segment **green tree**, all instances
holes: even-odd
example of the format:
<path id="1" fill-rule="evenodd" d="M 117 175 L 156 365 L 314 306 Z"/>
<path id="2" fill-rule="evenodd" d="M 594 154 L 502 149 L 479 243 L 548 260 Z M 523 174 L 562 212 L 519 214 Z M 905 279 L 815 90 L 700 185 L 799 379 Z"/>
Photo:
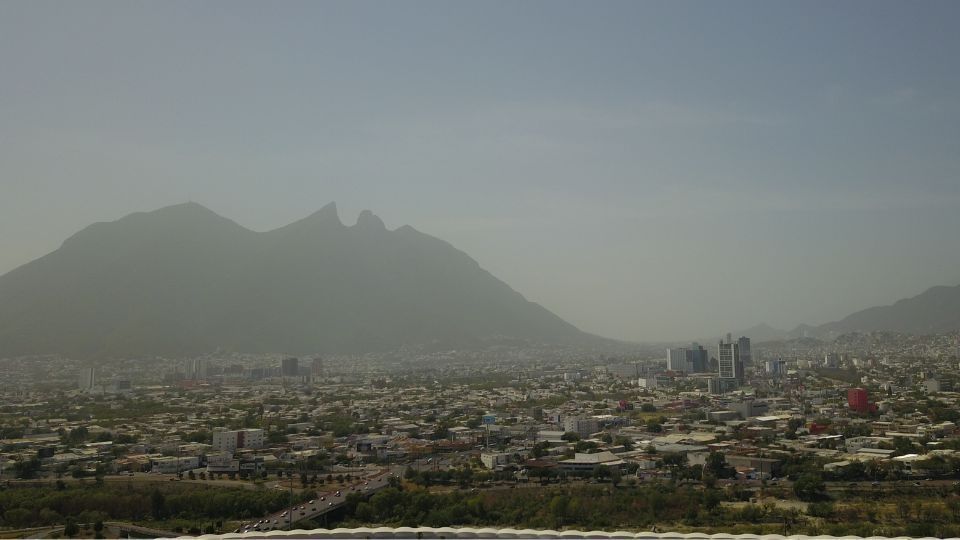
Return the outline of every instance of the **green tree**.
<path id="1" fill-rule="evenodd" d="M 794 482 L 794 491 L 797 497 L 804 501 L 815 501 L 821 499 L 825 495 L 826 489 L 822 478 L 819 474 L 813 473 L 804 473 Z"/>
<path id="2" fill-rule="evenodd" d="M 562 527 L 565 523 L 570 505 L 570 497 L 566 495 L 555 495 L 550 501 L 548 506 L 550 512 L 553 516 L 558 526 Z"/>
<path id="3" fill-rule="evenodd" d="M 19 461 L 14 464 L 14 470 L 16 478 L 23 479 L 31 479 L 36 477 L 41 467 L 41 462 L 37 457 L 33 457 L 28 460 L 23 460 Z"/>
<path id="4" fill-rule="evenodd" d="M 915 448 L 913 442 L 905 437 L 893 437 L 893 448 L 895 451 L 894 456 L 898 456 L 908 454 L 915 452 Z"/>
<path id="5" fill-rule="evenodd" d="M 724 453 L 718 452 L 710 452 L 706 459 L 703 472 L 708 474 L 716 478 L 731 478 L 735 472 L 732 468 L 728 466 Z"/>
<path id="6" fill-rule="evenodd" d="M 634 443 L 632 439 L 628 437 L 619 435 L 614 439 L 614 444 L 621 446 L 623 446 L 626 451 L 631 451 L 634 447 Z"/>
<path id="7" fill-rule="evenodd" d="M 155 488 L 151 494 L 151 512 L 155 520 L 161 520 L 166 514 L 166 499 L 163 493 Z"/>

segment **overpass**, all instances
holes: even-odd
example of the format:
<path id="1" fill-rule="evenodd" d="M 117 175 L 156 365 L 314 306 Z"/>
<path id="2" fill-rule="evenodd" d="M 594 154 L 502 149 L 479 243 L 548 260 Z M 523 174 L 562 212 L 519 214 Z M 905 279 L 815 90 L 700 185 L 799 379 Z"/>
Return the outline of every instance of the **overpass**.
<path id="1" fill-rule="evenodd" d="M 263 534 L 292 528 L 292 524 L 297 522 L 321 517 L 340 508 L 345 505 L 347 496 L 353 493 L 359 493 L 366 498 L 389 486 L 389 481 L 393 473 L 388 469 L 379 474 L 340 490 L 330 491 L 318 494 L 316 499 L 309 502 L 301 503 L 283 509 L 267 515 L 266 517 L 242 526 L 239 533 L 256 534 Z"/>
<path id="2" fill-rule="evenodd" d="M 360 527 L 362 528 L 343 528 L 281 531 L 277 530 L 264 533 L 247 533 L 241 534 L 207 535 L 192 538 L 212 540 L 227 539 L 270 538 L 316 538 L 320 539 L 341 538 L 369 539 L 376 538 L 393 539 L 457 539 L 461 538 L 536 539 L 558 538 L 563 539 L 627 539 L 650 540 L 858 540 L 862 537 L 853 536 L 835 537 L 829 536 L 730 534 L 632 532 L 622 531 L 537 530 L 533 529 L 491 528 L 378 527 L 374 528 Z M 886 540 L 882 537 L 870 537 L 870 540 Z M 909 540 L 904 537 L 900 537 L 895 540 Z M 917 540 L 935 540 L 931 538 Z"/>

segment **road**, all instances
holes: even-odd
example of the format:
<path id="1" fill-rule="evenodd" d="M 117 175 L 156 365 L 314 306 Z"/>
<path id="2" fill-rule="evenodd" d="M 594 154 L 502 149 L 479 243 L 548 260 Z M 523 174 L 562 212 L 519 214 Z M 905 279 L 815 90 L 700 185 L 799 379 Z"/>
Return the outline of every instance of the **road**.
<path id="1" fill-rule="evenodd" d="M 136 536 L 148 538 L 159 538 L 157 537 L 174 538 L 182 535 L 179 533 L 144 527 L 122 522 L 105 522 L 104 525 L 115 529 L 122 533 L 131 533 Z"/>
<path id="2" fill-rule="evenodd" d="M 391 475 L 398 475 L 397 469 L 386 469 L 377 475 L 354 483 L 341 490 L 332 490 L 318 494 L 315 500 L 279 510 L 257 521 L 242 526 L 236 532 L 264 531 L 290 529 L 296 522 L 320 517 L 329 512 L 336 510 L 345 504 L 347 496 L 353 493 L 360 493 L 367 497 L 388 486 Z"/>

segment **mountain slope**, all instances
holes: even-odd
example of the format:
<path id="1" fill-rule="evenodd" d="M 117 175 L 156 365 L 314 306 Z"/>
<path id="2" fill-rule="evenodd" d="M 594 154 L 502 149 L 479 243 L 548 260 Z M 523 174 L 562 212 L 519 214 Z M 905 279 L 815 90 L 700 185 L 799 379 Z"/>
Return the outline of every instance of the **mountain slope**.
<path id="1" fill-rule="evenodd" d="M 919 334 L 945 333 L 960 330 L 960 286 L 937 286 L 929 289 L 919 295 L 898 301 L 891 305 L 874 307 L 856 312 L 839 321 L 828 323 L 816 328 L 821 335 L 835 335 L 847 332 L 883 330 Z"/>
<path id="2" fill-rule="evenodd" d="M 499 337 L 540 342 L 572 342 L 599 339 L 581 332 L 542 307 L 527 300 L 451 245 L 407 227 L 387 231 L 380 219 L 365 210 L 354 227 L 341 224 L 333 204 L 288 226 L 264 233 L 253 232 L 192 202 L 89 226 L 64 242 L 61 248 L 0 277 L 0 356 L 47 353 L 87 356 L 100 355 L 195 354 L 220 348 L 248 352 L 360 352 L 386 350 L 405 345 L 438 343 L 454 347 L 469 346 Z"/>

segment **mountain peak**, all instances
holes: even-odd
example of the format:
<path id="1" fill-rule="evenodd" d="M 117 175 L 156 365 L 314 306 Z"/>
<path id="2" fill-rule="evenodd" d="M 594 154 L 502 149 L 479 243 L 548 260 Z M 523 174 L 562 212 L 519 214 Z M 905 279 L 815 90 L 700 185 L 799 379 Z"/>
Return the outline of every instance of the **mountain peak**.
<path id="1" fill-rule="evenodd" d="M 358 217 L 355 227 L 365 230 L 386 230 L 384 222 L 369 210 L 363 210 Z"/>
<path id="2" fill-rule="evenodd" d="M 326 205 L 303 220 L 303 221 L 320 224 L 326 224 L 340 226 L 344 225 L 340 220 L 337 207 L 335 202 L 331 202 Z"/>
<path id="3" fill-rule="evenodd" d="M 301 230 L 324 229 L 338 229 L 343 227 L 343 223 L 340 220 L 337 207 L 335 202 L 330 202 L 315 212 L 306 217 L 278 229 L 277 231 Z"/>
<path id="4" fill-rule="evenodd" d="M 484 270 L 466 254 L 430 235 L 388 235 L 381 220 L 368 211 L 361 213 L 354 228 L 341 228 L 332 203 L 284 232 L 258 233 L 223 219 L 203 218 L 210 213 L 194 202 L 87 227 L 75 242 L 0 277 L 0 357 L 54 353 L 88 358 L 197 355 L 218 349 L 254 353 L 284 351 L 292 354 L 385 352 L 404 346 L 423 346 L 457 349 L 515 340 L 532 343 L 594 343 L 594 339 L 523 296 Z M 330 220 L 338 226 L 317 226 Z"/>
<path id="5" fill-rule="evenodd" d="M 208 217 L 212 216 L 223 217 L 199 203 L 192 201 L 176 204 L 164 207 L 148 212 L 138 213 L 132 215 L 143 214 L 161 216 L 171 216 L 175 217 L 194 216 L 204 216 Z"/>

